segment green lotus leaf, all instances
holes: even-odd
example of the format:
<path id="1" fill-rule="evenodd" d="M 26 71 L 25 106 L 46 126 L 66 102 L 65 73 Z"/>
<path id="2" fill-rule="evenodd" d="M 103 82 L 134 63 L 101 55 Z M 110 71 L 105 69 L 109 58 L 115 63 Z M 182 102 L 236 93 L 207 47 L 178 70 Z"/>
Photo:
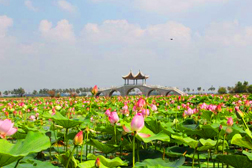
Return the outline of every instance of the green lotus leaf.
<path id="1" fill-rule="evenodd" d="M 177 140 L 188 145 L 192 148 L 196 148 L 197 147 L 199 142 L 198 141 L 193 139 L 189 137 L 184 137 L 175 135 L 171 135 L 172 138 Z"/>
<path id="2" fill-rule="evenodd" d="M 49 118 L 54 120 L 56 124 L 57 124 L 65 128 L 71 128 L 81 124 L 83 122 L 78 120 L 69 119 L 65 117 L 58 112 L 56 113 L 54 114 L 56 115 L 52 115 L 48 113 L 47 113 L 43 115 L 45 118 Z"/>
<path id="3" fill-rule="evenodd" d="M 208 140 L 202 139 L 199 140 L 200 142 L 203 146 L 197 148 L 198 151 L 205 151 L 209 149 L 214 148 L 217 142 L 218 141 L 215 141 L 211 139 L 206 139 Z"/>
<path id="4" fill-rule="evenodd" d="M 232 139 L 231 142 L 231 144 L 233 144 L 237 145 L 241 147 L 245 147 L 249 149 L 252 149 L 252 143 L 251 138 L 250 138 L 247 136 L 242 137 L 240 134 L 235 134 Z"/>
<path id="5" fill-rule="evenodd" d="M 242 153 L 248 157 L 248 159 L 252 161 L 252 153 L 246 152 L 248 151 L 243 150 Z"/>
<path id="6" fill-rule="evenodd" d="M 34 153 L 39 152 L 48 148 L 49 146 L 50 148 L 50 142 L 49 138 L 45 135 L 38 132 L 28 132 L 28 133 L 25 139 L 23 140 L 18 140 L 16 144 L 12 144 L 9 142 L 3 139 L 0 139 L 0 167 L 7 165 L 29 154 L 30 153 Z"/>
<path id="7" fill-rule="evenodd" d="M 87 143 L 95 147 L 99 150 L 106 154 L 113 152 L 116 148 L 111 145 L 112 146 L 105 144 L 104 144 L 98 141 L 99 140 L 91 139 L 89 143 Z"/>
<path id="8" fill-rule="evenodd" d="M 78 168 L 94 168 L 95 166 L 95 160 L 91 160 L 83 162 L 79 164 L 78 163 Z M 109 167 L 104 166 L 101 162 L 100 165 L 100 167 L 98 168 L 107 168 Z"/>
<path id="9" fill-rule="evenodd" d="M 179 167 L 183 165 L 185 161 L 185 157 L 179 157 L 181 158 L 173 162 L 169 162 L 166 158 L 166 160 L 161 159 L 163 158 L 151 159 L 147 159 L 142 162 L 137 162 L 135 166 L 137 168 L 137 167 L 146 168 L 175 168 Z"/>
<path id="10" fill-rule="evenodd" d="M 97 160 L 95 159 L 99 158 L 101 163 L 105 166 L 110 168 L 112 167 L 123 166 L 127 166 L 127 163 L 122 161 L 119 157 L 114 158 L 112 159 L 108 159 L 101 155 L 97 156 L 96 156 L 93 154 L 88 154 L 88 159 Z"/>
<path id="11" fill-rule="evenodd" d="M 163 141 L 168 142 L 170 141 L 170 137 L 166 134 L 164 132 L 160 132 L 160 133 L 152 135 L 149 137 L 145 138 L 138 135 L 137 138 L 140 139 L 146 143 L 148 143 L 155 140 L 159 140 Z"/>
<path id="12" fill-rule="evenodd" d="M 251 168 L 252 166 L 252 161 L 248 159 L 248 157 L 247 156 L 237 155 L 219 155 L 218 154 L 217 159 L 227 164 L 237 168 Z"/>

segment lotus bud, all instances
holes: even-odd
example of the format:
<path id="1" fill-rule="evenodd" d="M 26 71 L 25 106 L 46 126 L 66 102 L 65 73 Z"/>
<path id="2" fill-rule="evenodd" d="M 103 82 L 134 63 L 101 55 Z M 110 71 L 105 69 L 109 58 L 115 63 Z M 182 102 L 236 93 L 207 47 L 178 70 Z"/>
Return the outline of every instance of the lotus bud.
<path id="1" fill-rule="evenodd" d="M 145 100 L 142 98 L 140 98 L 137 102 L 136 107 L 139 109 L 143 108 L 146 104 Z"/>
<path id="2" fill-rule="evenodd" d="M 144 118 L 142 114 L 143 113 L 137 113 L 133 118 L 131 122 L 131 130 L 133 131 L 137 131 L 137 132 L 141 130 L 144 126 Z"/>
<path id="3" fill-rule="evenodd" d="M 97 85 L 95 85 L 91 92 L 93 96 L 94 94 L 94 96 L 98 93 L 98 89 Z"/>
<path id="4" fill-rule="evenodd" d="M 221 124 L 219 127 L 219 131 L 221 131 L 223 127 Z"/>
<path id="5" fill-rule="evenodd" d="M 234 125 L 233 124 L 233 120 L 232 117 L 229 117 L 227 121 L 227 125 L 230 126 Z"/>
<path id="6" fill-rule="evenodd" d="M 98 168 L 100 167 L 100 159 L 98 157 L 95 162 L 95 167 Z"/>
<path id="7" fill-rule="evenodd" d="M 79 131 L 81 132 L 78 132 L 74 138 L 74 145 L 79 146 L 77 145 L 82 145 L 83 143 L 83 131 Z"/>
<path id="8" fill-rule="evenodd" d="M 119 118 L 117 112 L 114 111 L 113 113 L 112 111 L 109 117 L 109 120 L 112 125 L 113 125 L 119 121 Z"/>
<path id="9" fill-rule="evenodd" d="M 245 116 L 244 115 L 241 111 L 237 105 L 235 108 L 235 111 L 237 118 L 241 119 Z"/>
<path id="10" fill-rule="evenodd" d="M 218 113 L 222 111 L 221 105 L 219 104 L 216 108 Z"/>

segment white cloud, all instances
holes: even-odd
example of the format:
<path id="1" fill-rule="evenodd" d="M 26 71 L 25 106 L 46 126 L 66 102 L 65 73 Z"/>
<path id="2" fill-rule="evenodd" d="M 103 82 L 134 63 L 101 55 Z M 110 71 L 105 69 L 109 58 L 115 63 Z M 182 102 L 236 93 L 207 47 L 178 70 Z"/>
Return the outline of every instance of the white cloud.
<path id="1" fill-rule="evenodd" d="M 125 20 L 106 20 L 100 25 L 90 23 L 85 26 L 82 32 L 83 37 L 91 42 L 96 43 L 102 43 L 106 44 L 115 43 L 126 43 L 130 45 L 135 44 L 140 44 L 144 43 L 144 44 L 156 42 L 161 42 L 159 43 L 170 41 L 171 38 L 176 39 L 176 42 L 185 43 L 189 42 L 191 38 L 191 30 L 187 27 L 182 24 L 170 21 L 164 24 L 152 25 L 142 29 L 139 25 L 129 23 Z"/>
<path id="2" fill-rule="evenodd" d="M 58 7 L 59 7 L 63 10 L 71 13 L 76 12 L 76 7 L 70 3 L 64 0 L 59 0 L 57 1 Z"/>
<path id="3" fill-rule="evenodd" d="M 32 1 L 28 0 L 26 0 L 24 3 L 27 8 L 33 11 L 38 11 L 38 8 L 34 7 L 32 3 Z"/>
<path id="4" fill-rule="evenodd" d="M 252 27 L 243 27 L 239 25 L 238 21 L 234 20 L 236 21 L 230 22 L 217 22 L 211 23 L 209 27 L 208 28 L 207 27 L 203 36 L 205 43 L 213 47 L 230 46 L 244 46 L 251 45 L 252 43 Z"/>
<path id="5" fill-rule="evenodd" d="M 8 30 L 13 24 L 13 20 L 5 15 L 1 16 L 0 17 L 0 60 L 1 60 L 5 57 L 9 55 L 8 52 L 9 51 L 13 50 L 13 45 L 15 45 L 16 41 L 14 37 L 8 36 Z"/>
<path id="6" fill-rule="evenodd" d="M 68 20 L 64 20 L 66 19 L 59 21 L 55 27 L 53 29 L 52 24 L 52 23 L 47 20 L 43 20 L 41 21 L 39 26 L 39 30 L 44 38 L 51 41 L 57 41 L 74 42 L 75 40 L 75 35 L 73 31 L 73 26 L 70 24 L 69 24 Z"/>
<path id="7" fill-rule="evenodd" d="M 13 22 L 12 18 L 10 18 L 5 15 L 1 16 L 0 17 L 0 37 L 4 37 L 5 36 L 8 29 L 8 28 L 12 26 Z"/>

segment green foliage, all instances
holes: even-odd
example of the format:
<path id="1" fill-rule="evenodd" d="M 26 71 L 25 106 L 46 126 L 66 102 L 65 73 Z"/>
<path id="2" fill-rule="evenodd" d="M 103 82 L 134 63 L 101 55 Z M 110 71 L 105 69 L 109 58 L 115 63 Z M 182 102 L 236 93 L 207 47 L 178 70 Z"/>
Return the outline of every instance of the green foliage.
<path id="1" fill-rule="evenodd" d="M 218 89 L 218 93 L 221 94 L 226 94 L 227 93 L 227 89 L 225 87 L 221 87 Z"/>
<path id="2" fill-rule="evenodd" d="M 160 158 L 156 159 L 147 159 L 140 163 L 138 162 L 135 167 L 150 168 L 175 168 L 179 167 L 183 165 L 185 161 L 185 157 L 180 157 L 180 159 L 177 159 L 179 160 L 173 162 L 169 162 L 169 160 L 164 160 Z"/>
<path id="3" fill-rule="evenodd" d="M 252 93 L 252 85 L 249 85 L 247 89 L 249 93 Z"/>
<path id="4" fill-rule="evenodd" d="M 0 167 L 7 165 L 18 160 L 22 158 L 30 153 L 34 153 L 39 152 L 46 149 L 50 146 L 50 141 L 48 137 L 38 132 L 29 132 L 24 140 L 19 140 L 16 144 L 12 144 L 4 139 L 0 139 Z"/>
<path id="5" fill-rule="evenodd" d="M 248 86 L 248 82 L 246 81 L 243 82 L 243 83 L 239 81 L 238 81 L 234 88 L 234 92 L 237 93 L 247 93 Z"/>

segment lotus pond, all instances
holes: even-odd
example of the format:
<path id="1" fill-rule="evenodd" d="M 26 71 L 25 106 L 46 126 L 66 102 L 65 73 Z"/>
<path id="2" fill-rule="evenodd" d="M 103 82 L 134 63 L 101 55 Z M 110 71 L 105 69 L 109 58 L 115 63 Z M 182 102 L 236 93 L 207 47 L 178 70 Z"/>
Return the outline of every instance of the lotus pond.
<path id="1" fill-rule="evenodd" d="M 157 96 L 143 97 L 139 96 L 117 97 L 88 97 L 66 98 L 53 98 L 7 99 L 0 99 L 0 167 L 7 168 L 24 168 L 37 167 L 50 168 L 65 167 L 69 168 L 114 167 L 159 167 L 227 167 L 252 168 L 252 148 L 251 119 L 252 95 L 195 95 L 193 96 Z"/>

